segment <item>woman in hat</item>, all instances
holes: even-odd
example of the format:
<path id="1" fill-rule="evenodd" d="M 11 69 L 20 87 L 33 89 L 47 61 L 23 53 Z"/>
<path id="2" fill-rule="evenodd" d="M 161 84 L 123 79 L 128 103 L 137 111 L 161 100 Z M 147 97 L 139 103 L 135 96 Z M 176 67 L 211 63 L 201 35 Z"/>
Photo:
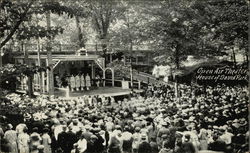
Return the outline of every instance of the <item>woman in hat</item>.
<path id="1" fill-rule="evenodd" d="M 51 153 L 51 138 L 48 133 L 49 131 L 49 129 L 48 128 L 44 128 L 43 131 L 42 139 L 42 143 L 44 147 L 44 152 L 47 153 Z"/>
<path id="2" fill-rule="evenodd" d="M 208 148 L 208 133 L 206 129 L 201 129 L 199 134 L 200 146 L 200 150 L 207 150 Z"/>
<path id="3" fill-rule="evenodd" d="M 22 131 L 18 136 L 18 144 L 19 152 L 22 153 L 29 153 L 29 149 L 30 137 L 27 133 L 28 129 L 26 126 L 25 129 L 24 127 Z"/>
<path id="4" fill-rule="evenodd" d="M 150 143 L 149 143 L 147 139 L 148 139 L 147 136 L 148 138 L 147 134 L 143 133 L 141 135 L 140 143 L 138 147 L 138 153 L 151 153 L 152 152 L 151 149 Z"/>
<path id="5" fill-rule="evenodd" d="M 123 143 L 121 139 L 122 134 L 121 136 L 121 131 L 119 130 L 117 130 L 116 133 L 114 133 L 113 137 L 111 137 L 110 143 L 108 147 L 108 152 L 111 153 L 122 153 L 122 145 Z"/>
<path id="6" fill-rule="evenodd" d="M 8 130 L 6 131 L 4 135 L 4 140 L 5 138 L 8 143 L 9 141 L 10 149 L 10 153 L 16 153 L 18 152 L 17 139 L 17 133 L 14 129 L 13 131 L 13 126 L 10 124 L 8 124 L 7 127 Z"/>
<path id="7" fill-rule="evenodd" d="M 36 153 L 40 150 L 38 150 L 38 146 L 42 145 L 41 144 L 41 140 L 42 140 L 39 134 L 38 133 L 38 128 L 36 127 L 32 129 L 33 132 L 30 136 L 30 149 L 31 153 Z"/>
<path id="8" fill-rule="evenodd" d="M 132 137 L 133 138 L 132 147 L 133 153 L 136 153 L 138 150 L 139 145 L 141 137 L 140 130 L 139 126 L 138 128 L 137 126 L 135 129 L 135 132 Z"/>

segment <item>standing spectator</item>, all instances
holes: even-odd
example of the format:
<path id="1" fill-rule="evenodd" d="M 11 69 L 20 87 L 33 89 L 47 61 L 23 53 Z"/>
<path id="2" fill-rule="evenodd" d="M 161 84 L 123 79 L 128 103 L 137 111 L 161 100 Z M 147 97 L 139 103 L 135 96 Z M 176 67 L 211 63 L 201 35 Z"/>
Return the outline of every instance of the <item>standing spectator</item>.
<path id="1" fill-rule="evenodd" d="M 135 132 L 132 137 L 133 139 L 132 147 L 133 153 L 137 153 L 140 141 L 141 138 L 140 129 L 141 128 L 137 127 L 135 128 Z"/>
<path id="2" fill-rule="evenodd" d="M 220 140 L 218 136 L 219 135 L 215 135 L 214 134 L 213 139 L 215 141 L 210 144 L 209 145 L 209 150 L 216 151 L 220 151 L 225 152 L 226 150 L 226 143 L 225 142 Z"/>
<path id="3" fill-rule="evenodd" d="M 49 129 L 48 128 L 44 128 L 43 131 L 42 140 L 42 144 L 44 147 L 44 152 L 47 153 L 51 153 L 51 138 L 48 133 L 49 131 Z"/>
<path id="4" fill-rule="evenodd" d="M 127 126 L 125 126 L 124 131 L 122 134 L 123 144 L 123 149 L 124 153 L 128 153 L 132 152 L 132 143 L 133 139 L 132 138 L 133 134 L 130 132 L 129 131 L 129 127 Z"/>
<path id="5" fill-rule="evenodd" d="M 168 128 L 170 124 L 168 122 L 164 122 L 163 121 L 162 126 L 159 130 L 157 134 L 157 143 L 161 149 L 162 145 L 161 147 L 162 144 L 163 138 L 162 136 L 164 135 L 169 136 L 170 133 Z"/>
<path id="6" fill-rule="evenodd" d="M 151 147 L 147 140 L 147 135 L 146 134 L 142 134 L 141 136 L 141 140 L 138 148 L 138 153 L 151 153 L 152 151 L 151 152 Z"/>
<path id="7" fill-rule="evenodd" d="M 66 129 L 67 131 L 67 126 L 65 125 L 63 125 L 62 129 L 64 130 L 62 132 L 58 134 L 58 144 L 59 150 L 61 150 L 66 153 L 67 151 L 67 140 L 68 142 L 67 138 L 67 134 Z"/>
<path id="8" fill-rule="evenodd" d="M 30 136 L 30 145 L 31 149 L 30 147 L 31 153 L 38 153 L 39 151 L 39 146 L 41 146 L 41 140 L 42 140 L 39 134 L 38 133 L 38 128 L 36 127 L 32 129 L 33 132 Z"/>
<path id="9" fill-rule="evenodd" d="M 164 141 L 163 146 L 159 153 L 173 153 L 173 149 L 170 148 L 171 144 L 170 142 Z"/>
<path id="10" fill-rule="evenodd" d="M 206 129 L 201 129 L 200 132 L 199 136 L 200 142 L 200 150 L 207 150 L 208 148 L 208 134 Z"/>
<path id="11" fill-rule="evenodd" d="M 10 153 L 16 153 L 18 152 L 17 139 L 17 133 L 14 129 L 13 131 L 13 126 L 10 124 L 8 124 L 7 127 L 8 130 L 5 132 L 4 137 L 9 144 L 10 146 Z"/>
<path id="12" fill-rule="evenodd" d="M 74 145 L 77 141 L 77 137 L 75 133 L 73 131 L 73 127 L 71 126 L 69 126 L 69 130 L 66 135 L 66 139 L 67 145 L 66 143 L 67 147 L 67 151 L 65 152 L 70 153 L 74 146 Z"/>
<path id="13" fill-rule="evenodd" d="M 87 141 L 87 151 L 86 149 L 85 153 L 97 153 L 98 147 L 97 149 L 96 142 L 98 138 L 97 136 L 93 135 L 92 134 L 89 141 Z"/>
<path id="14" fill-rule="evenodd" d="M 22 153 L 29 153 L 29 149 L 30 137 L 27 133 L 28 130 L 26 126 L 18 136 L 18 144 L 19 152 Z"/>
<path id="15" fill-rule="evenodd" d="M 185 138 L 183 143 L 182 144 L 181 148 L 182 148 L 183 153 L 195 153 L 195 148 L 192 142 L 191 141 L 191 136 L 188 134 L 186 134 L 184 138 Z"/>
<path id="16" fill-rule="evenodd" d="M 110 143 L 108 148 L 108 152 L 111 153 L 121 153 L 122 151 L 122 146 L 121 135 L 121 131 L 117 130 L 111 138 Z"/>
<path id="17" fill-rule="evenodd" d="M 85 138 L 84 139 L 84 135 L 81 135 L 79 140 L 78 140 L 76 144 L 76 148 L 77 152 L 81 153 L 85 153 L 85 152 L 87 148 L 87 142 Z"/>

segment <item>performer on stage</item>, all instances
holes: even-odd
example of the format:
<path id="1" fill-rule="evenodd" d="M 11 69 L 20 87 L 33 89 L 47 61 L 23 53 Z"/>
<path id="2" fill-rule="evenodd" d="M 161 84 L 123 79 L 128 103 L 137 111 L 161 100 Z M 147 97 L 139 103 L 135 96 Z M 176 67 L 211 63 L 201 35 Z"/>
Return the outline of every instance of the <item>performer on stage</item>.
<path id="1" fill-rule="evenodd" d="M 81 81 L 79 75 L 76 75 L 75 80 L 76 87 L 76 91 L 79 91 L 79 89 L 81 85 Z"/>
<path id="2" fill-rule="evenodd" d="M 75 82 L 75 78 L 72 74 L 70 78 L 70 83 L 71 91 L 75 91 L 74 90 L 76 86 Z"/>
<path id="3" fill-rule="evenodd" d="M 100 87 L 100 79 L 101 79 L 99 75 L 97 75 L 95 79 L 96 79 L 96 86 L 99 87 Z"/>
<path id="4" fill-rule="evenodd" d="M 90 74 L 87 74 L 85 79 L 86 81 L 86 86 L 87 90 L 89 90 L 91 86 L 91 79 L 89 75 Z"/>
<path id="5" fill-rule="evenodd" d="M 85 86 L 86 86 L 84 74 L 82 74 L 80 79 L 81 81 L 81 90 L 84 90 Z"/>

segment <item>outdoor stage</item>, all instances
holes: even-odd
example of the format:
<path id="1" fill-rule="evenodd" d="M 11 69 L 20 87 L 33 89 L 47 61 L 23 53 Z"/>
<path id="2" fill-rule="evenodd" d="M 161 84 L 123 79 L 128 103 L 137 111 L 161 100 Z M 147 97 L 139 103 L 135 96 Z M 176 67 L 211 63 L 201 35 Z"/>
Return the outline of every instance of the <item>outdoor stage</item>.
<path id="1" fill-rule="evenodd" d="M 98 88 L 92 89 L 88 91 L 77 91 L 69 92 L 69 97 L 80 97 L 84 95 L 96 95 L 113 96 L 122 96 L 129 95 L 131 91 L 131 89 L 123 89 L 120 87 L 100 87 Z M 60 97 L 65 97 L 66 93 L 66 89 L 56 89 L 54 95 Z M 143 90 L 134 89 L 135 92 L 137 93 L 141 93 Z"/>

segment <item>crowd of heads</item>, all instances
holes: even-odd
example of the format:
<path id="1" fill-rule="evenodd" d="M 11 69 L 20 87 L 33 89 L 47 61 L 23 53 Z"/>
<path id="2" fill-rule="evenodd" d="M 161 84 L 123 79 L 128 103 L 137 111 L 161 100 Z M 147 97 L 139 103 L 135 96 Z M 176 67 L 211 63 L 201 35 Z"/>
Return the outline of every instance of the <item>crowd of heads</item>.
<path id="1" fill-rule="evenodd" d="M 97 96 L 85 96 L 71 99 L 57 98 L 49 98 L 45 96 L 41 96 L 33 99 L 15 94 L 11 94 L 6 96 L 10 101 L 7 107 L 13 106 L 21 108 L 20 114 L 23 116 L 23 120 L 18 121 L 14 128 L 7 116 L 2 116 L 1 139 L 5 140 L 1 148 L 11 151 L 16 150 L 30 152 L 35 151 L 48 152 L 73 152 L 96 153 L 108 152 L 111 153 L 159 153 L 195 153 L 204 150 L 221 151 L 227 153 L 231 153 L 239 151 L 247 151 L 248 145 L 248 111 L 247 107 L 248 103 L 248 92 L 247 88 L 243 87 L 219 85 L 214 87 L 179 85 L 179 93 L 175 92 L 175 88 L 168 85 L 161 85 L 157 86 L 150 86 L 142 93 L 120 101 L 115 101 L 113 97 Z"/>

